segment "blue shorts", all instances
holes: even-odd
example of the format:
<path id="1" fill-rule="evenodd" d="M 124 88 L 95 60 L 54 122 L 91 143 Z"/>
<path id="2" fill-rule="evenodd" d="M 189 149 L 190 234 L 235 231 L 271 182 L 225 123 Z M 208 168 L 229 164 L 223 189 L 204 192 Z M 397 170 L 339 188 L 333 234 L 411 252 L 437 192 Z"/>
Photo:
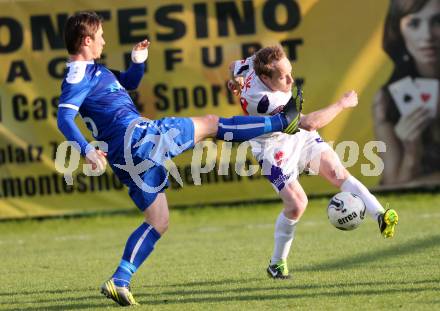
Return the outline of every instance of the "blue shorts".
<path id="1" fill-rule="evenodd" d="M 119 152 L 114 161 L 109 161 L 115 173 L 121 181 L 128 186 L 130 196 L 140 210 L 143 211 L 153 203 L 159 193 L 163 192 L 168 186 L 168 180 L 169 174 L 167 170 L 164 166 L 165 162 L 180 154 L 185 151 L 194 147 L 194 124 L 190 118 L 182 118 L 169 117 L 158 120 L 144 120 L 136 125 L 132 133 L 130 146 L 127 150 Z M 123 164 L 127 165 L 125 169 L 118 168 L 115 164 Z M 131 174 L 126 169 L 133 169 Z"/>

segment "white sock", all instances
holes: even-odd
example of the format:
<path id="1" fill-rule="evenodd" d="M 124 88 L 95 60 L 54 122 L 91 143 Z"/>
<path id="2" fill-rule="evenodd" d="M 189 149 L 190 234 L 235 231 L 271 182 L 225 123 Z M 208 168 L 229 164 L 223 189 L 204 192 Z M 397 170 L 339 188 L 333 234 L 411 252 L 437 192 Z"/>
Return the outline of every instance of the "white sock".
<path id="1" fill-rule="evenodd" d="M 275 242 L 273 254 L 271 261 L 271 264 L 275 264 L 281 260 L 286 260 L 289 253 L 294 236 L 295 229 L 297 220 L 293 220 L 289 219 L 285 216 L 283 212 L 281 212 L 278 217 L 276 221 L 275 226 L 274 240 Z"/>
<path id="2" fill-rule="evenodd" d="M 349 176 L 341 186 L 340 190 L 347 192 L 351 192 L 360 196 L 366 205 L 366 209 L 370 216 L 376 221 L 379 215 L 385 212 L 384 208 L 382 206 L 379 202 L 374 195 L 372 195 L 366 187 L 358 180 L 353 176 Z"/>

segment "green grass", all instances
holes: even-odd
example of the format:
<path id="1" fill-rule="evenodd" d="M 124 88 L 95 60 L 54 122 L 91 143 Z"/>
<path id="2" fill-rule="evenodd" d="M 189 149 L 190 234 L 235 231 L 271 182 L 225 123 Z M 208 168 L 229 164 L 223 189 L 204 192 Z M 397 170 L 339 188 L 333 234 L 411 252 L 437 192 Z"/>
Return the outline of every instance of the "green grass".
<path id="1" fill-rule="evenodd" d="M 414 310 L 438 310 L 440 304 L 440 196 L 426 195 L 407 195 L 381 198 L 382 202 L 388 202 L 399 211 L 400 220 L 395 238 L 388 241 L 381 238 L 376 224 L 369 218 L 355 231 L 343 232 L 331 227 L 326 218 L 325 208 L 327 200 L 311 200 L 307 210 L 297 229 L 295 242 L 289 260 L 289 267 L 294 276 L 293 280 L 277 281 L 266 278 L 265 270 L 272 251 L 273 224 L 281 206 L 271 205 L 235 208 L 209 208 L 172 211 L 170 230 L 158 244 L 155 251 L 134 277 L 132 284 L 135 297 L 142 305 L 135 310 L 383 310 L 387 309 Z M 0 310 L 83 310 L 120 309 L 113 302 L 100 295 L 98 289 L 101 283 L 112 274 L 119 260 L 127 237 L 141 222 L 141 213 L 136 216 L 114 216 L 38 221 L 0 222 Z"/>

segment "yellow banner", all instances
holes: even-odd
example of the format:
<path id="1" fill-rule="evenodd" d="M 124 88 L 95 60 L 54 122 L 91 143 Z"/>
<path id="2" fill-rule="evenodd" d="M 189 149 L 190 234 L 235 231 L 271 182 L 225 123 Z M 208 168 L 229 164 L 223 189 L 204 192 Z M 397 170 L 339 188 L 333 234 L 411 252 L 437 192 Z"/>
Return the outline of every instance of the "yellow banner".
<path id="1" fill-rule="evenodd" d="M 293 65 L 295 78 L 304 80 L 305 99 L 304 113 L 321 108 L 336 100 L 347 90 L 356 89 L 361 97 L 357 108 L 343 113 L 321 132 L 324 139 L 333 142 L 338 152 L 358 152 L 360 158 L 348 169 L 368 186 L 377 184 L 378 177 L 363 176 L 362 170 L 368 170 L 372 162 L 363 152 L 373 138 L 371 111 L 373 95 L 390 74 L 391 66 L 381 48 L 381 37 L 387 2 L 378 0 L 370 1 L 319 1 L 315 0 L 253 1 L 174 1 L 170 0 L 152 1 L 62 1 L 0 1 L 0 218 L 33 216 L 131 208 L 135 205 L 129 200 L 126 190 L 110 171 L 100 177 L 88 177 L 81 173 L 82 166 L 74 173 L 74 187 L 67 187 L 62 174 L 55 170 L 54 163 L 57 147 L 64 139 L 56 125 L 57 104 L 67 56 L 62 39 L 62 28 L 68 16 L 80 10 L 95 10 L 104 17 L 103 27 L 106 44 L 102 61 L 110 68 L 122 70 L 127 66 L 131 49 L 135 43 L 146 37 L 152 42 L 145 76 L 137 91 L 131 95 L 142 114 L 152 120 L 166 116 L 194 116 L 208 114 L 230 116 L 242 113 L 238 102 L 227 90 L 228 66 L 231 61 L 244 58 L 261 46 L 281 43 Z M 276 194 L 266 179 L 258 175 L 243 177 L 235 174 L 235 165 L 246 160 L 247 165 L 255 164 L 249 148 L 246 159 L 237 159 L 234 152 L 239 145 L 235 143 L 231 158 L 220 160 L 226 155 L 228 146 L 218 142 L 216 167 L 209 172 L 201 175 L 202 186 L 195 186 L 191 173 L 192 151 L 179 156 L 176 162 L 184 184 L 182 188 L 173 180 L 167 193 L 171 205 L 195 204 L 276 198 Z M 322 193 L 336 190 L 319 177 L 302 177 L 301 182 L 308 193 Z M 359 147 L 357 151 L 340 143 L 344 141 L 355 141 Z M 219 175 L 220 168 L 229 167 L 229 175 Z M 84 125 L 78 121 L 83 133 L 92 140 Z"/>

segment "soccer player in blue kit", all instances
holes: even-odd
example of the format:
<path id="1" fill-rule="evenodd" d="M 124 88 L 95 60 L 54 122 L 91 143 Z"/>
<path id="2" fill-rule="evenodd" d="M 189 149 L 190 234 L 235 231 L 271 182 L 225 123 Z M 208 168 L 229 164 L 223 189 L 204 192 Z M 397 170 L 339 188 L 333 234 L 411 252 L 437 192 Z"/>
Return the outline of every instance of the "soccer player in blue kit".
<path id="1" fill-rule="evenodd" d="M 101 292 L 119 304 L 124 306 L 137 304 L 131 293 L 129 286 L 132 276 L 153 250 L 158 239 L 164 234 L 168 227 L 169 213 L 165 191 L 168 173 L 164 166 L 165 161 L 193 147 L 198 142 L 209 137 L 239 141 L 245 141 L 263 134 L 280 131 L 290 134 L 296 133 L 299 114 L 296 103 L 297 99 L 292 98 L 287 102 L 283 111 L 272 116 L 238 116 L 230 118 L 223 118 L 212 115 L 188 118 L 165 118 L 158 120 L 148 120 L 141 117 L 126 90 L 137 89 L 144 72 L 144 63 L 148 56 L 149 41 L 145 40 L 135 45 L 132 52 L 132 63 L 126 72 L 111 71 L 95 61 L 100 58 L 105 42 L 103 37 L 102 20 L 95 12 L 81 12 L 69 17 L 65 27 L 65 42 L 70 58 L 68 63 L 58 107 L 58 127 L 67 139 L 78 148 L 81 154 L 94 170 L 101 171 L 105 168 L 107 160 L 118 178 L 128 187 L 130 196 L 138 208 L 144 213 L 145 221 L 129 235 L 121 261 L 115 272 L 101 287 Z M 73 121 L 79 112 L 97 141 L 105 142 L 108 148 L 107 153 L 89 144 Z"/>

